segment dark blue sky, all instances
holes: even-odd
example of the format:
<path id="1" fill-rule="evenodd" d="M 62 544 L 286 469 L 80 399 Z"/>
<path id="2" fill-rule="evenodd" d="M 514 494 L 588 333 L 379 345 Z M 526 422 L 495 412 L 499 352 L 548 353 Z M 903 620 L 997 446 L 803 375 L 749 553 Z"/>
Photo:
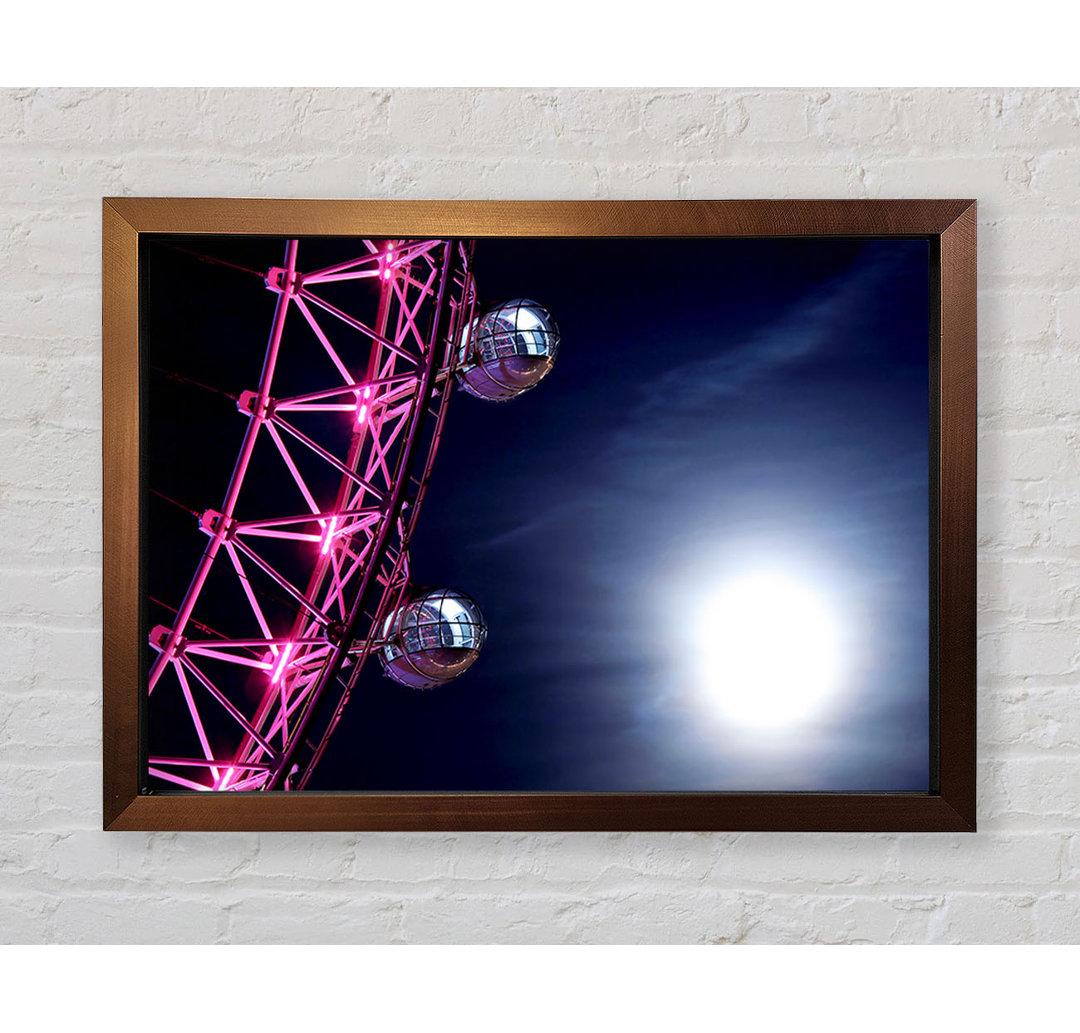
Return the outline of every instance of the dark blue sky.
<path id="1" fill-rule="evenodd" d="M 352 702 L 311 788 L 612 791 L 752 789 L 925 790 L 928 784 L 927 574 L 928 260 L 924 241 L 487 241 L 477 245 L 477 280 L 484 298 L 531 296 L 551 309 L 564 336 L 555 370 L 538 388 L 504 405 L 456 395 L 413 550 L 414 571 L 424 582 L 461 587 L 478 599 L 491 628 L 484 652 L 470 673 L 438 692 L 406 693 L 376 678 Z M 676 630 L 692 621 L 695 593 L 759 557 L 827 586 L 849 628 L 850 686 L 837 709 L 793 735 L 750 734 L 711 719 L 687 678 L 686 649 Z"/>
<path id="2" fill-rule="evenodd" d="M 928 786 L 928 247 L 922 240 L 640 240 L 478 241 L 475 270 L 483 299 L 531 296 L 551 309 L 564 337 L 553 373 L 534 390 L 503 405 L 456 393 L 412 552 L 414 576 L 424 584 L 462 588 L 478 601 L 489 624 L 489 637 L 477 664 L 454 684 L 428 692 L 409 691 L 369 670 L 355 692 L 309 789 L 469 791 L 926 790 Z M 761 565 L 789 572 L 827 597 L 839 621 L 844 654 L 843 690 L 821 714 L 787 731 L 754 731 L 724 722 L 702 702 L 692 628 L 711 589 Z M 234 391 L 248 387 L 262 356 L 273 298 L 226 269 L 254 294 L 224 363 L 220 345 L 193 356 L 200 334 L 184 332 L 186 374 Z M 189 573 L 202 541 L 180 526 L 186 515 L 152 508 L 151 530 L 180 542 L 170 563 Z M 194 505 L 217 505 L 236 449 L 218 448 L 218 461 L 188 493 L 210 495 Z M 202 455 L 211 449 L 220 402 L 199 395 L 192 444 Z M 281 243 L 261 241 L 230 251 L 253 269 L 280 262 Z M 183 465 L 157 448 L 151 477 L 187 501 L 176 472 Z M 162 335 L 191 315 L 191 301 L 157 302 Z M 158 400 L 185 398 L 171 382 L 154 382 Z M 206 324 L 242 293 L 233 282 Z M 226 399 L 222 417 L 235 436 L 242 430 Z"/>

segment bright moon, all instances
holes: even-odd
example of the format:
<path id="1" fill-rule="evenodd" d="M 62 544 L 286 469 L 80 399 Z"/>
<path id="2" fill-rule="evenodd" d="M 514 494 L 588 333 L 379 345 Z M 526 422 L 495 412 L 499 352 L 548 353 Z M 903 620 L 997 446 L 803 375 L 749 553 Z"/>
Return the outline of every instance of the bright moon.
<path id="1" fill-rule="evenodd" d="M 818 713 L 839 688 L 841 660 L 837 621 L 821 596 L 805 585 L 782 574 L 761 572 L 733 578 L 707 599 L 701 611 L 698 629 L 702 678 L 708 698 L 722 717 L 733 723 L 762 730 L 778 730 L 794 726 Z"/>

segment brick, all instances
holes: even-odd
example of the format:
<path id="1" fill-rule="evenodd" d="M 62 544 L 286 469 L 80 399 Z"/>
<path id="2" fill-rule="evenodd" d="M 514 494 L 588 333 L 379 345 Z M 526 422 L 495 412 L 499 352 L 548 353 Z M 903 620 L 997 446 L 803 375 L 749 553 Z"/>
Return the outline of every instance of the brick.
<path id="1" fill-rule="evenodd" d="M 1062 343 L 1073 342 L 1080 338 L 1080 290 L 1073 290 L 1056 294 L 1054 300 L 1054 327 L 1058 338 Z"/>
<path id="2" fill-rule="evenodd" d="M 5 683 L 24 682 L 39 688 L 44 684 L 62 685 L 84 678 L 97 692 L 100 675 L 100 620 L 59 622 L 41 615 L 36 622 L 10 624 L 4 628 L 4 640 L 9 652 L 9 658 L 4 674 Z"/>
<path id="3" fill-rule="evenodd" d="M 122 105 L 122 92 L 98 88 L 69 89 L 45 88 L 34 90 L 23 102 L 23 124 L 26 142 L 51 147 L 64 144 L 81 143 L 101 137 L 104 128 L 115 122 L 118 111 Z"/>
<path id="4" fill-rule="evenodd" d="M 1033 920 L 1038 944 L 1080 944 L 1080 893 L 1051 893 L 1039 897 L 1034 905 L 1033 912 Z"/>
<path id="5" fill-rule="evenodd" d="M 0 943 L 11 945 L 16 944 L 40 944 L 48 941 L 48 930 L 52 916 L 58 905 L 58 899 L 50 894 L 21 892 L 0 894 Z"/>
<path id="6" fill-rule="evenodd" d="M 352 837 L 348 873 L 350 879 L 375 884 L 425 884 L 447 877 L 451 863 L 451 854 L 456 837 L 438 833 L 398 834 L 379 833 Z M 290 860 L 287 855 L 281 863 L 286 866 Z"/>
<path id="7" fill-rule="evenodd" d="M 1059 878 L 1064 839 L 1040 833 L 1012 834 L 981 832 L 976 834 L 926 836 L 907 834 L 896 837 L 893 866 L 884 874 L 887 882 L 905 887 L 916 886 L 925 892 L 945 892 L 961 885 L 968 887 L 1018 886 L 1052 882 Z M 985 794 L 980 794 L 979 817 L 981 822 L 985 812 Z"/>
<path id="8" fill-rule="evenodd" d="M 580 894 L 526 894 L 508 886 L 497 895 L 450 893 L 404 898 L 401 931 L 407 942 L 438 943 L 442 942 L 519 944 L 540 943 L 674 943 L 717 942 L 742 938 L 744 905 L 738 897 L 706 890 L 667 887 L 659 906 L 643 912 L 633 891 Z M 457 929 L 458 941 L 449 940 L 446 929 Z"/>
<path id="9" fill-rule="evenodd" d="M 1080 834 L 1074 834 L 1068 837 L 1068 847 L 1064 863 L 1063 882 L 1074 887 L 1080 882 Z"/>
<path id="10" fill-rule="evenodd" d="M 1078 125 L 1080 94 L 1071 90 L 1040 91 L 993 88 L 989 89 L 954 89 L 945 91 L 922 89 L 911 91 L 909 103 L 899 108 L 902 129 L 920 152 L 932 153 L 944 150 L 973 153 L 988 149 L 1001 150 L 1016 148 L 1029 154 L 1037 149 L 1033 145 L 1062 145 L 1075 142 Z"/>
<path id="11" fill-rule="evenodd" d="M 872 147 L 879 153 L 883 149 L 902 150 L 901 112 L 911 108 L 914 99 L 910 91 L 850 90 L 831 90 L 818 107 L 817 128 L 824 143 L 843 146 Z"/>
<path id="12" fill-rule="evenodd" d="M 79 617 L 99 614 L 101 607 L 101 582 L 100 571 L 97 567 L 86 569 L 8 569 L 4 571 L 5 595 L 0 601 L 0 620 L 9 617 L 17 618 L 49 611 L 60 617 Z"/>
<path id="13" fill-rule="evenodd" d="M 650 143 L 641 126 L 641 110 L 652 98 L 665 95 L 670 91 L 642 91 L 605 89 L 594 92 L 561 91 L 556 103 L 564 129 L 558 141 L 559 155 L 588 160 L 638 160 Z M 613 136 L 621 141 L 617 153 L 613 153 L 609 143 Z M 542 169 L 544 164 L 533 162 L 533 168 Z"/>
<path id="14" fill-rule="evenodd" d="M 0 360 L 0 427 L 9 427 L 15 424 L 30 424 L 35 431 L 45 427 L 82 430 L 96 434 L 101 412 L 99 363 L 20 356 L 14 357 L 3 356 Z M 67 457 L 58 457 L 48 449 L 51 442 L 44 442 L 39 458 L 50 466 Z"/>
<path id="15" fill-rule="evenodd" d="M 101 825 L 101 766 L 99 761 L 85 763 L 54 763 L 48 767 L 41 767 L 42 750 L 39 745 L 35 764 L 15 766 L 5 762 L 5 792 L 0 798 L 0 825 L 26 833 L 49 832 L 69 832 L 77 830 L 99 829 Z"/>
<path id="16" fill-rule="evenodd" d="M 477 154 L 501 158 L 505 156 L 505 139 L 510 138 L 525 140 L 539 136 L 549 142 L 551 158 L 574 157 L 574 149 L 565 147 L 566 117 L 560 106 L 558 91 L 488 89 L 478 91 L 471 111 L 472 123 L 478 127 L 474 135 Z"/>
<path id="17" fill-rule="evenodd" d="M 25 694 L 13 699 L 2 716 L 3 740 L 0 744 L 0 757 L 13 762 L 20 760 L 24 764 L 32 764 L 35 752 L 43 742 L 49 742 L 57 759 L 72 760 L 68 750 L 84 747 L 92 749 L 96 760 L 97 732 L 101 718 L 100 692 L 91 691 L 82 693 Z"/>
<path id="18" fill-rule="evenodd" d="M 8 294 L 0 311 L 0 336 L 24 335 L 30 337 L 72 336 L 72 332 L 82 334 L 86 357 L 91 357 L 99 346 L 100 304 L 100 283 L 78 282 L 65 278 L 54 282 L 53 291 L 47 296 L 40 285 Z M 58 303 L 62 294 L 63 304 Z"/>
<path id="19" fill-rule="evenodd" d="M 980 327 L 1001 328 L 1004 337 L 990 339 L 986 333 L 981 335 L 980 354 L 986 354 L 990 347 L 999 348 L 1002 343 L 1031 343 L 1033 351 L 1046 349 L 1047 338 L 1054 330 L 1054 306 L 1060 306 L 1062 296 L 1057 293 L 1045 293 L 1037 291 L 1008 291 L 987 289 L 979 292 L 978 301 L 978 316 Z"/>
<path id="20" fill-rule="evenodd" d="M 978 565 L 978 605 L 985 614 L 997 610 L 1005 623 L 1028 620 L 1042 622 L 1072 617 L 1080 604 L 1080 589 L 1057 564 L 1043 560 L 1010 561 L 1006 559 L 987 559 Z M 994 627 L 1002 631 L 1005 625 L 995 622 Z"/>
<path id="21" fill-rule="evenodd" d="M 958 894 L 948 897 L 941 920 L 934 931 L 933 942 L 947 944 L 1019 944 L 1033 942 L 1035 932 L 1034 895 L 1004 895 Z"/>
<path id="22" fill-rule="evenodd" d="M 99 548 L 98 536 L 100 532 L 100 502 L 89 503 L 85 500 L 32 501 L 17 499 L 6 504 L 6 532 L 13 544 L 18 543 L 22 556 L 32 558 L 46 557 L 60 565 L 85 561 L 88 547 L 96 552 Z"/>
<path id="23" fill-rule="evenodd" d="M 9 206 L 23 214 L 47 213 L 51 215 L 70 213 L 81 218 L 90 216 L 92 201 L 103 196 L 114 196 L 122 192 L 124 160 L 122 156 L 92 156 L 72 155 L 69 150 L 59 149 L 54 153 L 44 153 L 24 147 L 12 148 L 0 140 L 0 154 L 4 155 L 0 168 L 0 183 Z M 52 257 L 57 263 L 68 260 L 68 254 L 56 252 Z"/>
<path id="24" fill-rule="evenodd" d="M 161 873 L 152 873 L 147 864 L 147 835 L 138 833 L 108 833 L 98 830 L 50 834 L 49 841 L 41 851 L 39 866 L 40 873 L 60 884 L 81 882 L 73 873 L 83 869 L 93 873 L 91 884 L 120 890 L 138 883 L 157 882 L 159 888 L 163 881 Z"/>
<path id="25" fill-rule="evenodd" d="M 101 466 L 99 457 L 85 455 L 86 429 L 50 426 L 39 420 L 32 423 L 13 421 L 0 424 L 0 453 L 6 458 L 0 469 L 0 489 L 9 499 L 17 495 L 25 500 L 32 497 L 36 501 L 66 501 L 74 497 L 88 499 L 98 495 L 101 489 Z M 7 552 L 0 552 L 0 566 L 3 562 Z"/>
<path id="26" fill-rule="evenodd" d="M 807 893 L 778 894 L 774 893 L 750 898 L 748 903 L 747 932 L 742 941 L 749 944 L 805 944 L 898 943 L 929 942 L 932 926 L 944 905 L 944 897 L 928 895 L 846 896 L 811 892 Z"/>
<path id="27" fill-rule="evenodd" d="M 734 884 L 742 886 L 799 884 L 832 886 L 837 885 L 853 886 L 877 882 L 890 867 L 890 856 L 896 845 L 891 837 L 867 835 L 831 835 L 822 837 L 797 834 L 765 836 L 743 835 L 724 853 L 717 866 L 717 874 Z"/>
<path id="28" fill-rule="evenodd" d="M 977 545 L 990 556 L 1005 550 L 1037 549 L 1048 544 L 1055 519 L 1055 502 L 1051 498 L 1051 487 L 1041 482 L 1009 484 L 1003 491 L 982 493 L 977 502 Z M 1028 553 L 1016 552 L 1018 558 L 1031 559 Z"/>
<path id="29" fill-rule="evenodd" d="M 1080 827 L 1080 813 L 1076 809 L 1075 788 L 1080 771 L 1080 756 L 1054 752 L 1046 755 L 1012 756 L 1005 760 L 986 761 L 990 777 L 991 796 L 980 810 L 988 819 L 1035 820 L 1059 828 Z"/>
<path id="30" fill-rule="evenodd" d="M 689 180 L 681 164 L 659 164 L 646 168 L 619 163 L 601 165 L 596 168 L 598 196 L 622 199 L 662 200 L 687 196 Z"/>
<path id="31" fill-rule="evenodd" d="M 749 118 L 743 105 L 739 101 L 725 99 L 721 94 L 667 93 L 648 98 L 640 113 L 640 123 L 650 157 L 658 160 L 675 161 L 690 159 L 704 159 L 724 152 L 727 141 L 743 132 L 749 124 Z"/>
<path id="32" fill-rule="evenodd" d="M 297 856 L 304 856 L 304 877 L 337 881 L 346 880 L 375 889 L 405 883 L 422 883 L 444 878 L 447 872 L 450 838 L 442 834 L 407 834 L 375 833 L 363 835 L 329 833 L 313 837 L 303 834 L 277 836 L 261 845 L 253 870 L 259 876 L 272 876 L 287 879 L 295 877 Z"/>
<path id="33" fill-rule="evenodd" d="M 1080 643 L 1069 641 L 1063 627 L 1011 628 L 989 638 L 996 638 L 994 669 L 998 672 L 1016 676 L 1041 675 L 1060 676 L 1075 671 L 1080 661 Z"/>
<path id="34" fill-rule="evenodd" d="M 1080 427 L 1074 430 L 1059 425 L 1025 430 L 1014 430 L 1003 433 L 984 433 L 980 440 L 980 475 L 984 483 L 992 487 L 1019 481 L 1052 481 L 1059 489 L 1080 476 Z"/>
<path id="35" fill-rule="evenodd" d="M 133 907 L 129 890 L 109 891 L 98 889 L 72 891 L 62 896 L 48 922 L 48 943 L 135 944 L 212 943 L 220 941 L 227 926 L 228 915 L 224 902 L 207 893 L 186 893 L 173 888 L 170 893 L 150 888 L 142 892 L 138 907 Z"/>
<path id="36" fill-rule="evenodd" d="M 408 942 L 401 931 L 404 905 L 400 896 L 392 892 L 376 893 L 369 891 L 359 894 L 344 888 L 335 893 L 269 892 L 263 888 L 252 895 L 230 891 L 227 909 L 227 942 L 242 944 L 383 944 Z"/>
<path id="37" fill-rule="evenodd" d="M 100 262 L 101 242 L 100 216 L 98 212 L 81 211 L 76 213 L 51 213 L 37 217 L 23 247 L 15 251 L 12 256 L 16 263 L 26 263 L 29 272 L 55 277 L 66 277 L 73 274 L 93 273 Z"/>
<path id="38" fill-rule="evenodd" d="M 523 199 L 540 199 L 544 198 L 567 199 L 575 197 L 595 198 L 600 197 L 601 170 L 599 162 L 586 159 L 574 159 L 561 162 L 551 162 L 537 168 L 527 159 L 509 157 L 497 162 L 486 162 L 472 168 L 474 194 L 477 184 L 481 184 L 489 196 L 501 198 L 519 196 Z M 459 185 L 454 196 L 469 197 L 470 167 L 468 162 L 458 161 L 448 165 L 449 183 Z M 524 183 L 522 177 L 527 166 L 532 167 L 532 173 Z"/>
<path id="39" fill-rule="evenodd" d="M 150 870 L 175 873 L 175 877 L 182 877 L 185 883 L 197 882 L 211 885 L 227 879 L 231 880 L 253 870 L 260 848 L 260 836 L 249 833 L 231 833 L 222 835 L 198 832 L 158 833 L 149 837 L 147 845 L 147 863 Z"/>
<path id="40" fill-rule="evenodd" d="M 1073 148 L 1037 155 L 1032 164 L 1031 192 L 1037 196 L 1044 197 L 1058 206 L 1075 211 L 1080 202 L 1076 189 L 1076 184 L 1080 177 L 1080 118 L 1076 125 L 1077 135 L 1072 139 Z"/>
<path id="41" fill-rule="evenodd" d="M 866 172 L 857 155 L 841 155 L 835 160 L 816 159 L 812 162 L 777 161 L 772 155 L 765 157 L 755 156 L 752 150 L 744 155 L 737 154 L 723 162 L 686 162 L 682 169 L 687 183 L 685 197 L 706 199 L 739 196 L 793 198 L 863 197 L 868 195 L 865 179 Z M 752 184 L 741 192 L 732 189 L 735 180 Z"/>
<path id="42" fill-rule="evenodd" d="M 1045 203 L 1031 194 L 1028 188 L 1030 170 L 1022 155 L 990 151 L 982 146 L 973 154 L 934 153 L 916 156 L 902 143 L 897 143 L 895 154 L 881 152 L 867 145 L 859 152 L 861 161 L 866 167 L 866 187 L 879 197 L 913 196 L 918 197 L 970 197 L 978 200 L 978 254 L 989 274 L 980 278 L 981 287 L 1015 287 L 1020 284 L 1040 286 L 1038 278 L 1025 276 L 1015 281 L 998 276 L 997 270 L 1016 269 L 1009 261 L 1015 262 L 1021 252 L 1001 250 L 996 244 L 1000 239 L 1001 233 L 990 234 L 996 246 L 988 249 L 984 229 L 990 220 L 1002 218 L 1008 213 L 1035 215 L 1046 212 Z"/>
<path id="43" fill-rule="evenodd" d="M 1019 746 L 1045 750 L 1080 750 L 1080 708 L 1076 708 L 1077 688 L 1073 686 L 1049 687 L 1030 686 L 996 694 L 983 708 L 979 724 L 980 742 L 985 746 L 1006 752 Z M 1080 755 L 1076 760 L 1080 775 Z"/>
<path id="44" fill-rule="evenodd" d="M 1080 401 L 1074 387 L 1080 381 L 1080 358 L 1074 353 L 1048 348 L 1034 354 L 1010 353 L 996 357 L 982 366 L 979 372 L 980 405 L 991 411 L 1022 414 L 1049 415 L 1060 417 L 1080 414 Z M 1016 384 L 1025 384 L 1023 392 L 1016 390 Z"/>
<path id="45" fill-rule="evenodd" d="M 0 146 L 22 142 L 25 134 L 24 121 L 27 103 L 35 91 L 28 88 L 9 88 L 0 92 Z"/>
<path id="46" fill-rule="evenodd" d="M 981 218 L 978 229 L 980 256 L 987 253 L 1001 259 L 1002 272 L 995 272 L 993 266 L 986 281 L 989 286 L 999 283 L 1007 276 L 1011 282 L 1053 284 L 1069 289 L 1075 288 L 1075 278 L 1069 272 L 1072 259 L 1080 242 L 1080 212 L 1068 217 L 1057 210 L 1040 217 L 1003 216 L 999 218 Z"/>
<path id="47" fill-rule="evenodd" d="M 819 131 L 815 123 L 817 113 L 822 102 L 821 97 L 815 97 L 813 91 L 791 90 L 769 90 L 750 93 L 738 98 L 739 105 L 747 118 L 743 133 L 748 141 L 788 144 L 804 144 Z"/>
<path id="48" fill-rule="evenodd" d="M 351 149 L 348 137 L 352 134 L 362 134 L 365 144 L 365 154 L 379 141 L 385 141 L 383 146 L 393 149 L 395 145 L 389 131 L 388 117 L 391 93 L 386 90 L 336 89 L 309 91 L 304 103 L 300 125 L 300 145 L 309 148 L 313 145 L 335 147 L 345 150 Z M 345 126 L 349 127 L 349 133 L 343 132 Z"/>
<path id="49" fill-rule="evenodd" d="M 475 95 L 462 91 L 447 95 L 428 89 L 406 89 L 393 92 L 389 100 L 388 109 L 389 130 L 396 141 L 410 151 L 419 155 L 427 154 L 459 158 L 472 137 L 472 116 L 476 101 Z"/>
<path id="50" fill-rule="evenodd" d="M 712 944 L 742 942 L 748 933 L 748 907 L 741 894 L 705 884 L 683 881 L 658 884 L 656 906 L 643 910 L 639 905 L 639 893 L 633 886 L 627 886 L 617 895 L 609 891 L 584 895 L 582 899 L 560 908 L 556 915 L 556 927 L 563 934 L 556 942 L 600 944 Z M 507 940 L 503 942 L 530 942 L 526 940 Z"/>

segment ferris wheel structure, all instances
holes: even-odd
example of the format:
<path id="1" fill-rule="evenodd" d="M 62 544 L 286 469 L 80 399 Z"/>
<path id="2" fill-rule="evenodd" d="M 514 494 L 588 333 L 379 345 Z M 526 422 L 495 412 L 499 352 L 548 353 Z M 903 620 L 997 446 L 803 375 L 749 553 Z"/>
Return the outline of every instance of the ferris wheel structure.
<path id="1" fill-rule="evenodd" d="M 148 790 L 250 791 L 304 789 L 367 662 L 384 644 L 389 619 L 407 605 L 412 583 L 408 552 L 440 440 L 465 336 L 477 317 L 471 242 L 448 239 L 360 241 L 358 257 L 325 268 L 301 272 L 301 241 L 286 244 L 283 265 L 267 270 L 264 285 L 277 296 L 260 378 L 235 400 L 247 425 L 223 501 L 197 514 L 197 528 L 208 540 L 181 601 L 150 633 L 149 694 L 172 694 L 184 728 L 170 727 L 168 742 L 186 744 L 166 755 L 156 749 L 152 724 L 147 762 Z M 311 389 L 311 370 L 318 369 L 324 385 Z M 302 390 L 289 371 L 304 370 Z"/>

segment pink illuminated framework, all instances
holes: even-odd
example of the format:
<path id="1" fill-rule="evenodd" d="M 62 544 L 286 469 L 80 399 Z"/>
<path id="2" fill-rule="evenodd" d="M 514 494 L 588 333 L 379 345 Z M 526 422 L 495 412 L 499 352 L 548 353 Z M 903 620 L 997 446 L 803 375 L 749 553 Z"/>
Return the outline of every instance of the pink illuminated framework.
<path id="1" fill-rule="evenodd" d="M 248 424 L 221 508 L 203 510 L 197 527 L 209 540 L 171 623 L 153 628 L 149 693 L 177 693 L 190 724 L 190 756 L 158 756 L 150 734 L 149 775 L 168 786 L 209 792 L 304 788 L 377 641 L 385 616 L 401 602 L 410 584 L 408 549 L 434 462 L 452 390 L 457 341 L 476 313 L 470 242 L 446 240 L 364 240 L 360 257 L 311 272 L 300 272 L 300 241 L 289 240 L 282 266 L 268 270 L 264 285 L 278 296 L 259 382 L 236 401 Z M 207 605 L 226 580 L 239 604 L 229 631 L 214 630 L 203 620 Z M 341 307 L 341 285 L 364 280 L 379 295 L 374 319 Z M 297 362 L 325 371 L 326 387 L 294 394 L 283 371 Z M 279 511 L 251 514 L 250 500 L 278 499 Z M 276 470 L 274 484 L 266 484 L 266 469 Z M 337 420 L 336 434 L 318 433 Z M 273 465 L 254 461 L 269 451 Z M 260 476 L 256 492 L 248 478 Z"/>

